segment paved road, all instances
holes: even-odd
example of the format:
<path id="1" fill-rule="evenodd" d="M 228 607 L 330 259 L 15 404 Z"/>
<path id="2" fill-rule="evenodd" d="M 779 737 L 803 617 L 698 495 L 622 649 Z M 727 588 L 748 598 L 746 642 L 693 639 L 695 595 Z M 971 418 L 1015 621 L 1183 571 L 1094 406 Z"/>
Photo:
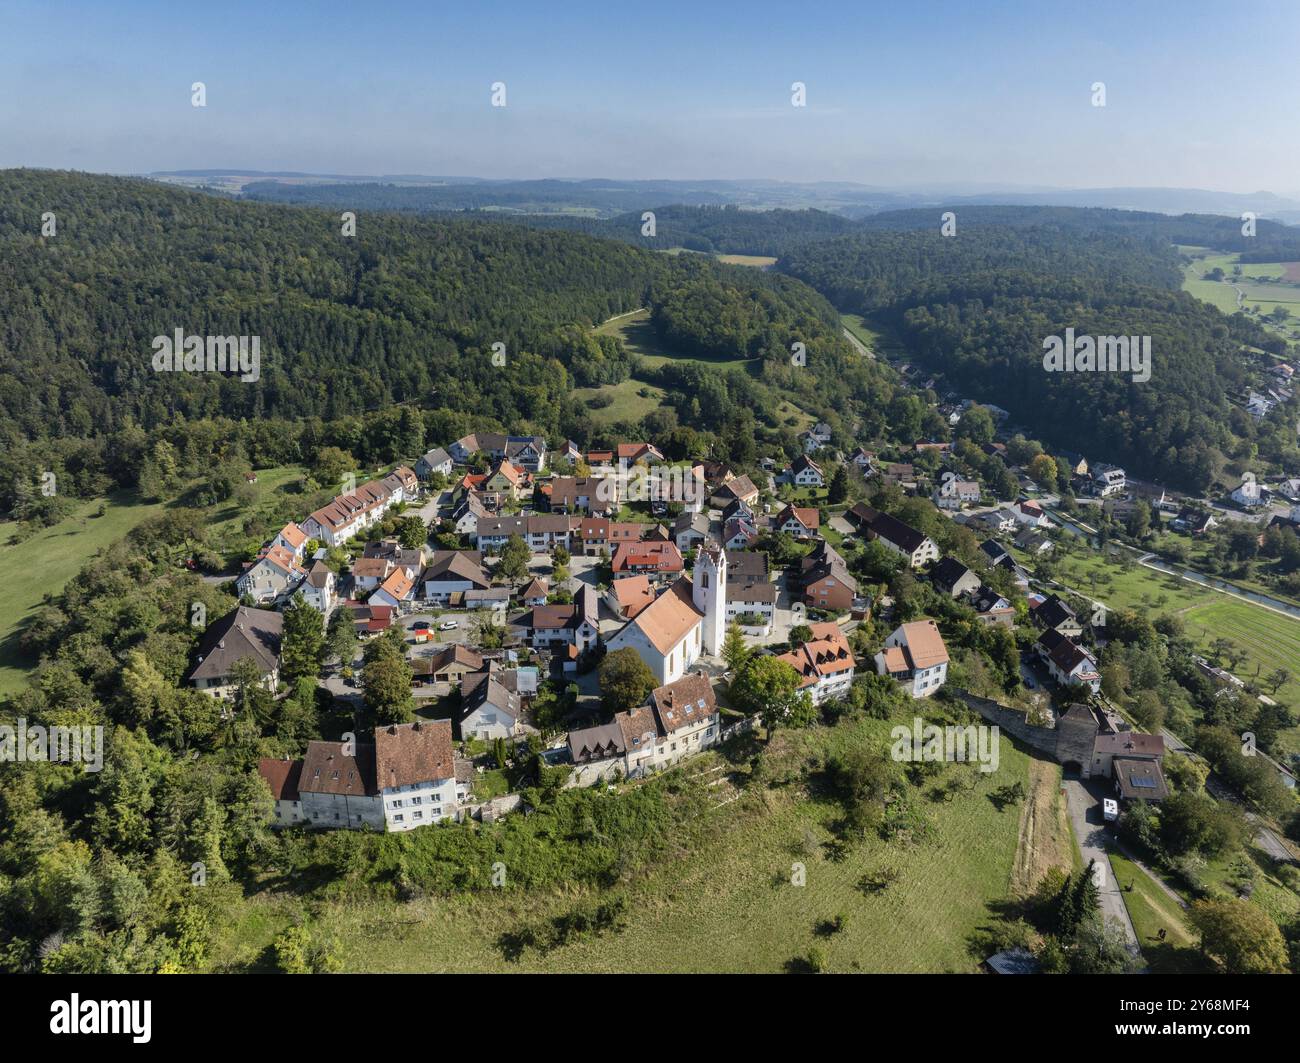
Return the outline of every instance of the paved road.
<path id="1" fill-rule="evenodd" d="M 844 335 L 859 354 L 874 360 L 875 356 L 846 326 L 842 330 Z"/>
<path id="2" fill-rule="evenodd" d="M 1131 953 L 1140 954 L 1138 939 L 1129 916 L 1105 847 L 1106 832 L 1099 798 L 1084 780 L 1067 778 L 1063 783 L 1066 793 L 1071 825 L 1085 864 L 1092 859 L 1104 871 L 1105 881 L 1100 888 L 1101 909 L 1107 921 L 1113 919 L 1123 928 Z"/>

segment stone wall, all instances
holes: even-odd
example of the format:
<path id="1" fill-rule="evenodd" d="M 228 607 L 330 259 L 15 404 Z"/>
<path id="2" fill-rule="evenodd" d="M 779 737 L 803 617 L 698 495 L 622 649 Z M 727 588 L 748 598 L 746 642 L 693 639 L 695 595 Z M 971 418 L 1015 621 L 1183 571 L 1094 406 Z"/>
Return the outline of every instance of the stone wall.
<path id="1" fill-rule="evenodd" d="M 949 688 L 952 694 L 978 713 L 987 721 L 1029 746 L 1055 758 L 1058 741 L 1058 735 L 1055 726 L 1040 726 L 1028 723 L 1025 712 L 1002 705 L 993 700 L 977 696 L 961 689 Z"/>

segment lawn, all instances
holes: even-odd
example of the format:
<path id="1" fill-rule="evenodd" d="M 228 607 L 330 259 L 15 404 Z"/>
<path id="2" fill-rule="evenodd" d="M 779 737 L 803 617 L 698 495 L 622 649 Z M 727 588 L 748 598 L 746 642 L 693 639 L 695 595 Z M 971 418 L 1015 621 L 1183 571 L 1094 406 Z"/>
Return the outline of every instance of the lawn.
<path id="1" fill-rule="evenodd" d="M 1114 850 L 1109 853 L 1114 874 L 1141 948 L 1153 973 L 1205 973 L 1208 968 L 1197 949 L 1197 938 L 1188 925 L 1183 909 L 1141 868 Z M 1158 933 L 1163 929 L 1166 933 L 1165 940 L 1161 940 Z"/>
<path id="2" fill-rule="evenodd" d="M 96 551 L 120 539 L 139 523 L 164 509 L 162 504 L 142 504 L 131 494 L 123 492 L 104 500 L 106 510 L 103 516 L 95 516 L 101 502 L 97 500 L 79 503 L 72 515 L 56 525 L 38 532 L 24 542 L 0 549 L 0 585 L 5 588 L 3 611 L 0 615 L 0 698 L 22 688 L 28 664 L 18 651 L 19 628 L 47 594 L 56 594 L 89 561 Z M 15 525 L 6 522 L 0 525 L 0 541 L 7 544 Z"/>
<path id="3" fill-rule="evenodd" d="M 730 787 L 717 786 L 718 805 L 704 814 L 716 818 L 699 843 L 646 870 L 628 888 L 628 925 L 620 934 L 581 940 L 546 955 L 529 950 L 518 964 L 505 960 L 495 943 L 501 933 L 571 909 L 579 891 L 488 894 L 411 901 L 328 901 L 319 905 L 319 931 L 337 940 L 346 971 L 778 972 L 816 946 L 824 952 L 829 971 L 972 972 L 980 959 L 971 949 L 970 936 L 991 923 L 993 907 L 1008 895 L 1022 812 L 1013 806 L 1000 811 L 988 797 L 991 790 L 1028 777 L 1028 757 L 1002 739 L 998 772 L 984 774 L 953 764 L 946 771 L 972 771 L 977 788 L 947 803 L 916 794 L 933 826 L 933 835 L 913 844 L 870 837 L 837 861 L 827 856 L 828 826 L 840 815 L 839 804 L 816 798 L 799 785 L 754 788 L 739 800 L 722 803 Z M 253 965 L 278 931 L 301 910 L 302 901 L 281 894 L 260 893 L 233 912 L 212 959 L 217 969 Z M 834 728 L 777 735 L 795 758 L 827 755 L 862 742 L 885 743 L 889 721 L 859 721 Z M 716 756 L 707 754 L 682 768 L 697 787 L 721 779 Z M 864 874 L 893 867 L 899 878 L 889 889 L 868 895 L 858 887 Z M 818 924 L 841 914 L 847 917 L 846 929 L 829 936 L 818 934 Z M 805 885 L 791 882 L 796 863 L 806 866 Z"/>

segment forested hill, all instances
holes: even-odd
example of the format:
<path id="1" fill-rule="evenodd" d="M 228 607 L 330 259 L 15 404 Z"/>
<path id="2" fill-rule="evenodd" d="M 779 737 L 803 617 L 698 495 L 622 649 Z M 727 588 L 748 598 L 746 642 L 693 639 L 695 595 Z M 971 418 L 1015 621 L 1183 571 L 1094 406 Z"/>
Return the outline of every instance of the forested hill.
<path id="1" fill-rule="evenodd" d="M 457 405 L 506 420 L 553 422 L 569 388 L 561 365 L 529 353 L 550 347 L 555 330 L 575 322 L 592 324 L 642 304 L 654 281 L 677 268 L 671 259 L 615 242 L 486 222 L 362 214 L 354 238 L 343 237 L 339 214 L 320 210 L 236 202 L 141 181 L 56 172 L 0 171 L 0 416 L 19 437 L 88 436 L 111 431 L 129 414 L 147 427 L 172 416 L 335 417 L 402 400 L 427 400 L 437 391 Z M 188 334 L 260 336 L 262 380 L 250 385 L 211 374 L 157 374 L 151 370 L 151 339 L 181 328 Z M 56 236 L 41 237 L 43 213 L 56 214 Z M 506 344 L 507 366 L 492 364 L 491 344 Z"/>
<path id="2" fill-rule="evenodd" d="M 859 416 L 876 428 L 893 395 L 886 370 L 848 347 L 831 303 L 793 277 L 717 263 L 702 255 L 668 255 L 582 234 L 480 220 L 361 212 L 354 237 L 342 235 L 340 214 L 314 208 L 242 202 L 143 181 L 56 172 L 0 171 L 0 511 L 10 510 L 33 470 L 53 469 L 75 495 L 138 485 L 148 448 L 165 435 L 184 450 L 187 426 L 217 423 L 258 427 L 256 453 L 282 463 L 311 459 L 293 440 L 346 438 L 354 455 L 366 461 L 409 457 L 424 433 L 412 429 L 422 418 L 440 442 L 476 427 L 593 440 L 598 428 L 574 388 L 619 384 L 635 374 L 667 399 L 645 422 L 601 426 L 603 434 L 713 433 L 701 445 L 740 462 L 759 438 L 794 447 L 790 400 L 820 419 Z M 214 372 L 158 373 L 153 367 L 153 339 L 183 335 L 259 337 L 261 378 L 248 382 Z M 590 326 L 644 305 L 681 351 L 702 360 L 644 366 L 617 336 L 595 334 Z M 370 439 L 357 422 L 375 411 L 408 412 L 405 428 Z M 56 233 L 42 236 L 42 215 L 54 213 Z M 795 343 L 802 343 L 805 362 L 794 365 Z"/>
<path id="3" fill-rule="evenodd" d="M 859 224 L 842 216 L 815 209 L 755 211 L 732 206 L 692 206 L 672 205 L 650 208 L 654 222 L 654 235 L 647 235 L 645 211 L 634 211 L 608 219 L 587 219 L 567 217 L 536 217 L 520 220 L 538 228 L 564 228 L 659 250 L 682 248 L 698 252 L 774 256 L 780 256 L 794 248 L 810 242 L 857 231 Z"/>
<path id="4" fill-rule="evenodd" d="M 998 227 L 1003 228 L 1047 228 L 1094 233 L 1110 233 L 1157 240 L 1161 244 L 1176 244 L 1205 247 L 1257 256 L 1255 261 L 1279 261 L 1300 258 L 1300 228 L 1262 219 L 1255 220 L 1255 236 L 1243 235 L 1243 220 L 1231 216 L 1198 214 L 1175 215 L 1105 208 L 1026 206 L 936 206 L 927 208 L 891 211 L 863 218 L 858 224 L 862 230 L 939 230 L 941 215 L 950 211 L 956 216 L 958 229 Z"/>
<path id="5" fill-rule="evenodd" d="M 1098 226 L 1093 215 L 1113 213 L 1046 208 L 1042 224 L 982 225 L 959 214 L 956 235 L 943 237 L 932 214 L 927 229 L 877 228 L 797 247 L 781 259 L 780 268 L 812 285 L 843 310 L 875 315 L 898 329 L 909 352 L 936 370 L 966 395 L 1008 408 L 1019 422 L 1046 441 L 1195 491 L 1205 488 L 1229 460 L 1249 460 L 1254 446 L 1265 459 L 1295 462 L 1294 415 L 1280 409 L 1273 419 L 1257 425 L 1234 403 L 1264 360 L 1248 353 L 1251 347 L 1282 353 L 1286 344 L 1240 314 L 1229 317 L 1179 290 L 1178 258 L 1162 218 L 1140 226 L 1117 218 Z M 1070 328 L 1081 336 L 1152 336 L 1152 376 L 1141 383 L 1122 373 L 1049 373 L 1043 369 L 1043 340 Z M 1203 237 L 1218 223 L 1182 219 L 1183 233 Z"/>

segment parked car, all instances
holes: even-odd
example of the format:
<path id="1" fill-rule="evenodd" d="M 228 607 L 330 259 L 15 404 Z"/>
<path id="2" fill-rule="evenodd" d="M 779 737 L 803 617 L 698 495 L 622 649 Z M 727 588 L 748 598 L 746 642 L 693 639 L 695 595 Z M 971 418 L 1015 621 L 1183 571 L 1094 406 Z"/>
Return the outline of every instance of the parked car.
<path id="1" fill-rule="evenodd" d="M 411 626 L 412 631 L 429 630 L 432 626 L 430 622 L 421 620 L 413 622 Z"/>
<path id="2" fill-rule="evenodd" d="M 447 631 L 456 629 L 460 626 L 458 621 L 447 621 L 438 625 L 438 631 Z"/>

